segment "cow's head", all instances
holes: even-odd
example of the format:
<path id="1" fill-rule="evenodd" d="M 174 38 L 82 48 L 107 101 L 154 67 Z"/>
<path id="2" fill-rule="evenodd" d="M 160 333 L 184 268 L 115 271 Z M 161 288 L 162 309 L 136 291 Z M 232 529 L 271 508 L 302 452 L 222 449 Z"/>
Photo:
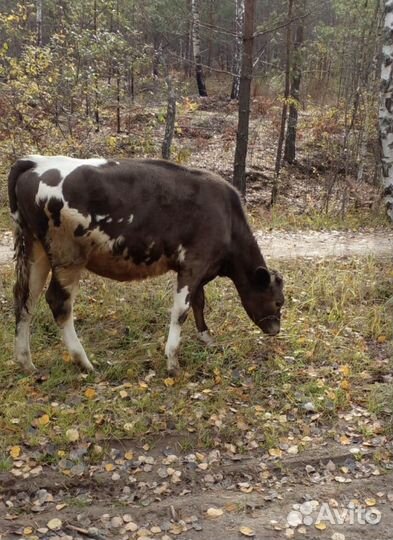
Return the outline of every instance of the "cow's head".
<path id="1" fill-rule="evenodd" d="M 241 299 L 246 312 L 256 325 L 265 333 L 269 335 L 274 335 L 278 334 L 280 330 L 281 310 L 284 303 L 283 284 L 283 277 L 276 271 L 272 270 L 270 271 L 266 268 L 262 267 L 258 267 L 255 271 L 246 290 L 241 290 Z"/>

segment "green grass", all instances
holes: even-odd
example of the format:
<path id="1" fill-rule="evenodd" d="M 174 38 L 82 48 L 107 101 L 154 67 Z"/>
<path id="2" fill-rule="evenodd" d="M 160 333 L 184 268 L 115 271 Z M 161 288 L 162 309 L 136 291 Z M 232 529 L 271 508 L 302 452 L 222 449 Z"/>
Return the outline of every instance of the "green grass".
<path id="1" fill-rule="evenodd" d="M 280 263 L 286 282 L 286 303 L 281 334 L 275 339 L 265 337 L 248 319 L 230 282 L 220 279 L 207 286 L 207 319 L 215 335 L 217 346 L 207 350 L 196 338 L 192 315 L 184 324 L 181 350 L 182 373 L 176 381 L 167 380 L 164 351 L 172 292 L 172 280 L 167 276 L 141 283 L 120 284 L 85 274 L 75 309 L 77 331 L 98 371 L 96 375 L 86 375 L 68 361 L 46 303 L 41 301 L 33 323 L 32 344 L 33 359 L 39 370 L 39 376 L 26 377 L 13 362 L 13 346 L 12 271 L 2 269 L 2 316 L 0 322 L 0 395 L 1 467 L 7 467 L 7 449 L 12 445 L 25 444 L 43 448 L 51 442 L 61 449 L 70 448 L 65 434 L 68 428 L 78 428 L 82 441 L 134 438 L 138 440 L 171 430 L 181 433 L 192 433 L 198 446 L 212 447 L 218 444 L 236 444 L 239 452 L 252 448 L 250 441 L 264 448 L 275 447 L 293 432 L 299 440 L 308 433 L 308 417 L 303 405 L 311 400 L 327 429 L 337 422 L 338 415 L 358 405 L 365 406 L 378 413 L 382 410 L 373 401 L 370 383 L 365 374 L 389 369 L 380 359 L 392 335 L 391 313 L 386 307 L 387 299 L 393 295 L 392 272 L 386 268 L 386 263 L 371 259 L 311 262 L 299 261 Z M 96 392 L 92 399 L 85 394 L 88 388 Z M 41 424 L 39 419 L 48 414 L 49 422 Z"/>

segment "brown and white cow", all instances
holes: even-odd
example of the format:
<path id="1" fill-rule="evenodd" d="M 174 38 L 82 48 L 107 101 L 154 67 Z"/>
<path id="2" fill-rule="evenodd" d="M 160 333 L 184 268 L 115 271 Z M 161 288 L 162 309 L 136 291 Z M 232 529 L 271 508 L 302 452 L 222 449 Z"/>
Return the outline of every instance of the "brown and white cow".
<path id="1" fill-rule="evenodd" d="M 266 334 L 275 335 L 280 331 L 280 311 L 283 304 L 283 280 L 277 272 L 269 271 L 248 224 L 237 192 L 230 184 L 211 172 L 183 167 L 166 161 L 145 159 L 112 161 L 100 158 L 78 159 L 69 157 L 32 155 L 17 161 L 12 168 L 9 177 L 9 201 L 15 229 L 16 283 L 14 289 L 16 320 L 16 358 L 25 370 L 34 370 L 30 350 L 30 324 L 34 308 L 51 270 L 51 278 L 46 297 L 68 350 L 74 360 L 87 370 L 93 369 L 75 331 L 73 321 L 73 304 L 82 270 L 87 269 L 99 275 L 122 281 L 129 281 L 159 275 L 171 270 L 178 273 L 166 350 L 168 372 L 175 372 L 179 367 L 177 355 L 182 325 L 191 306 L 200 338 L 209 344 L 211 339 L 204 317 L 204 285 L 217 276 L 227 276 L 234 282 L 247 314 Z"/>

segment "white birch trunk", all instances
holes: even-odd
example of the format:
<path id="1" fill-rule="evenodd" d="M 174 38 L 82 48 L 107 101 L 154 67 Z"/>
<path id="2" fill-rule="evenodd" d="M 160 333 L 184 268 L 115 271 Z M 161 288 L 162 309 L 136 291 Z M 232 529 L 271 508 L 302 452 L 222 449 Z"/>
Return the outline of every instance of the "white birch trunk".
<path id="1" fill-rule="evenodd" d="M 382 175 L 387 213 L 393 222 L 393 0 L 385 0 L 384 25 L 384 34 L 382 52 L 381 91 L 381 97 L 379 113 L 379 122 L 381 149 Z"/>
<path id="2" fill-rule="evenodd" d="M 234 74 L 231 96 L 231 99 L 238 99 L 239 95 L 240 82 L 241 64 L 243 42 L 242 35 L 243 37 L 244 14 L 245 9 L 244 0 L 235 0 L 235 17 L 236 37 L 235 46 L 234 63 L 233 67 L 235 76 Z"/>
<path id="3" fill-rule="evenodd" d="M 205 84 L 201 58 L 200 35 L 200 26 L 199 9 L 199 5 L 198 0 L 191 0 L 192 22 L 193 20 L 192 31 L 193 49 L 195 65 L 196 74 L 196 78 L 199 94 L 201 96 L 207 96 Z"/>

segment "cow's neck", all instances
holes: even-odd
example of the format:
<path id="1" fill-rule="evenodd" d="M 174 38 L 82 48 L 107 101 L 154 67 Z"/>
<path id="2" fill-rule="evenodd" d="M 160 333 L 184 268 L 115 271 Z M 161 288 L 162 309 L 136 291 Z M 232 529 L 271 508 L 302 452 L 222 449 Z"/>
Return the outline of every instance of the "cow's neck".
<path id="1" fill-rule="evenodd" d="M 231 255 L 226 274 L 234 283 L 240 294 L 244 291 L 249 290 L 251 280 L 254 277 L 256 268 L 261 267 L 267 267 L 266 263 L 261 253 L 258 245 L 247 223 L 243 225 L 233 232 Z"/>

